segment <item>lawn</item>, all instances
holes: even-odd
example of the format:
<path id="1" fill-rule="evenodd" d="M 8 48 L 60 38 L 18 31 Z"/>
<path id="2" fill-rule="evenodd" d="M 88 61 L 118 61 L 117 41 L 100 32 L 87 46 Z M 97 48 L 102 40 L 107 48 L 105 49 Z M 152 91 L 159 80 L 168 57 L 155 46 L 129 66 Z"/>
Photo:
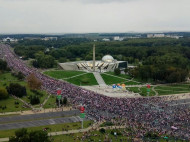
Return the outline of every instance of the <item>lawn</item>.
<path id="1" fill-rule="evenodd" d="M 55 108 L 56 104 L 55 105 L 56 99 L 57 98 L 53 95 L 51 95 L 46 103 L 43 107 L 44 108 Z"/>
<path id="2" fill-rule="evenodd" d="M 148 96 L 147 89 L 147 87 L 141 87 L 139 90 L 139 87 L 127 87 L 126 89 L 135 93 L 138 93 L 142 96 Z M 150 96 L 154 96 L 155 95 L 155 91 L 154 93 L 150 87 L 149 97 Z"/>
<path id="3" fill-rule="evenodd" d="M 62 79 L 68 82 L 79 86 L 82 85 L 80 86 L 93 85 L 98 85 L 98 84 L 93 74 L 92 73 L 88 73 L 84 74 L 86 73 L 82 71 L 48 71 L 43 73 L 54 78 L 58 79 Z M 78 75 L 80 76 L 77 76 Z"/>
<path id="4" fill-rule="evenodd" d="M 106 84 L 109 85 L 120 83 L 120 84 L 126 82 L 127 80 L 119 78 L 105 74 L 101 74 L 102 77 Z"/>
<path id="5" fill-rule="evenodd" d="M 67 78 L 78 75 L 85 73 L 86 72 L 80 71 L 65 71 L 61 70 L 63 71 L 59 70 L 57 71 L 48 71 L 44 72 L 44 74 L 52 77 L 58 79 L 62 79 Z"/>
<path id="6" fill-rule="evenodd" d="M 23 105 L 23 103 L 18 100 L 16 100 L 12 97 L 7 98 L 9 99 L 4 100 L 0 100 L 0 113 L 7 112 L 14 112 L 19 111 L 23 110 L 21 111 L 28 110 L 31 108 L 26 108 L 22 107 Z M 6 109 L 3 110 L 2 107 L 3 107 L 6 106 Z M 19 102 L 18 106 L 17 104 L 16 106 L 15 102 Z"/>
<path id="7" fill-rule="evenodd" d="M 26 87 L 27 94 L 28 95 L 21 98 L 22 99 L 27 102 L 30 102 L 28 98 L 28 96 L 33 95 L 35 95 L 35 93 L 31 91 L 27 85 L 28 84 L 24 81 L 21 81 L 16 78 L 17 77 L 12 76 L 10 72 L 6 73 L 0 74 L 0 87 L 2 88 L 6 88 L 7 85 L 8 87 L 10 83 L 17 83 L 21 85 Z M 13 97 L 9 97 L 9 99 L 4 100 L 0 100 L 0 112 L 11 112 L 23 110 L 28 110 L 31 108 L 23 108 L 23 103 L 19 101 L 14 99 Z M 40 103 L 42 103 L 48 95 L 45 91 L 38 90 L 41 94 L 40 99 Z M 19 105 L 15 105 L 15 101 L 18 101 L 19 103 Z M 2 106 L 3 108 L 6 104 L 6 109 L 2 110 L 1 107 Z M 35 107 L 39 107 L 37 104 Z"/>
<path id="8" fill-rule="evenodd" d="M 164 85 L 155 87 L 155 89 L 158 93 L 160 95 L 167 95 L 174 94 L 189 93 L 190 91 L 190 84 L 177 84 L 175 85 Z"/>
<path id="9" fill-rule="evenodd" d="M 66 81 L 73 84 L 81 86 L 80 85 L 82 86 L 91 85 L 98 85 L 98 84 L 93 74 L 94 73 L 88 73 L 86 74 L 72 78 L 68 79 L 66 79 Z M 87 82 L 88 83 L 84 83 L 84 78 Z"/>
<path id="10" fill-rule="evenodd" d="M 134 82 L 129 80 L 125 80 L 129 77 L 127 75 L 123 75 L 119 74 L 122 76 L 117 76 L 113 74 L 115 73 L 110 72 L 107 74 L 108 73 L 103 74 L 105 73 L 101 74 L 101 75 L 107 85 L 118 84 L 118 83 L 121 84 L 123 83 L 127 85 L 137 85 L 141 83 Z M 113 75 L 115 76 L 110 76 Z M 109 74 L 111 75 L 108 75 Z M 123 77 L 124 76 L 126 77 Z"/>
<path id="11" fill-rule="evenodd" d="M 72 130 L 81 129 L 81 122 L 77 122 L 73 123 L 67 123 L 63 124 L 49 125 L 44 126 L 34 127 L 27 128 L 29 132 L 31 131 L 40 130 L 44 130 L 42 129 L 47 128 L 51 129 L 47 131 L 49 132 L 62 131 L 63 129 L 66 130 Z M 16 133 L 14 132 L 18 129 L 14 129 L 10 130 L 0 130 L 0 138 L 3 138 L 12 136 Z M 91 121 L 84 121 L 84 128 L 86 128 L 90 126 L 93 122 Z"/>
<path id="12" fill-rule="evenodd" d="M 133 78 L 131 77 L 130 76 L 126 74 L 125 76 L 125 74 L 115 75 L 115 73 L 113 72 L 106 72 L 106 74 L 108 74 L 120 77 L 127 79 L 129 79 L 129 80 Z"/>

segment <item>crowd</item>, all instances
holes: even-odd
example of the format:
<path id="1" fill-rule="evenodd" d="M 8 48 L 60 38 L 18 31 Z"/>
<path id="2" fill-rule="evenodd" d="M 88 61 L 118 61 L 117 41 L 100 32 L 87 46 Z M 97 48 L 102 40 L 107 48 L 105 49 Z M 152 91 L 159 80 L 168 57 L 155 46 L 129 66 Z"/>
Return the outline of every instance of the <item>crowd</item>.
<path id="1" fill-rule="evenodd" d="M 69 98 L 74 107 L 81 104 L 85 105 L 87 111 L 87 115 L 97 121 L 104 119 L 111 121 L 114 117 L 119 125 L 125 125 L 131 127 L 135 132 L 136 138 L 141 138 L 148 132 L 154 132 L 160 135 L 168 135 L 188 140 L 190 140 L 190 109 L 185 105 L 180 105 L 170 106 L 167 101 L 168 97 L 132 98 L 113 98 L 98 94 L 92 91 L 87 90 L 63 81 L 57 80 L 49 77 L 41 73 L 35 68 L 28 67 L 11 49 L 11 47 L 7 45 L 0 45 L 1 50 L 3 53 L 4 58 L 7 62 L 9 67 L 14 70 L 20 71 L 27 76 L 32 73 L 39 79 L 43 82 L 42 89 L 43 89 L 52 94 L 56 94 L 58 88 L 61 88 L 62 92 L 62 95 Z"/>

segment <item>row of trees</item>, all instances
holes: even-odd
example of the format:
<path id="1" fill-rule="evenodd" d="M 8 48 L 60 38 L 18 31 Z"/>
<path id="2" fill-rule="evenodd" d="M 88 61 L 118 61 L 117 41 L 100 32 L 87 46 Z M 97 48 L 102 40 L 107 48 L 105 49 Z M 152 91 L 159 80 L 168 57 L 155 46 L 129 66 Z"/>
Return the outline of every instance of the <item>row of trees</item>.
<path id="1" fill-rule="evenodd" d="M 170 83 L 181 82 L 185 81 L 189 74 L 189 72 L 186 68 L 185 70 L 181 68 L 177 68 L 173 66 L 169 65 L 162 65 L 158 66 L 154 65 L 143 65 L 145 66 L 140 66 L 134 69 L 130 70 L 129 69 L 129 74 L 134 77 L 139 78 L 145 81 L 149 81 L 147 80 L 151 79 L 156 82 L 165 83 Z"/>
<path id="2" fill-rule="evenodd" d="M 40 130 L 28 132 L 26 128 L 21 128 L 23 129 L 20 129 L 16 131 L 15 132 L 15 136 L 10 137 L 9 142 L 50 142 L 50 139 L 47 132 L 45 131 Z"/>

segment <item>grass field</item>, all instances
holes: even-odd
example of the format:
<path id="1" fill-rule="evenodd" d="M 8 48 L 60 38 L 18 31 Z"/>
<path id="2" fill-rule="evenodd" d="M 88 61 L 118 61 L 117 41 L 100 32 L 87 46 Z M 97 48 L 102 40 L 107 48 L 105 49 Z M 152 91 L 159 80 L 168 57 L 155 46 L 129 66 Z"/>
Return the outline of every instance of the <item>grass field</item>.
<path id="1" fill-rule="evenodd" d="M 189 93 L 190 91 L 190 84 L 178 84 L 174 85 L 167 85 L 159 86 L 155 87 L 155 89 L 158 93 L 160 95 L 165 95 L 176 94 Z"/>
<path id="2" fill-rule="evenodd" d="M 50 130 L 48 132 L 62 131 L 63 129 L 66 130 L 72 130 L 81 129 L 81 122 L 76 122 L 74 123 L 67 123 L 63 124 L 49 125 L 45 126 L 33 127 L 27 128 L 29 132 L 32 131 L 39 130 L 43 130 L 45 128 L 49 128 Z M 10 130 L 0 130 L 0 138 L 11 137 L 9 136 L 14 136 L 15 132 L 18 129 L 14 129 Z M 84 128 L 85 128 L 89 127 L 92 123 L 92 121 L 84 121 Z"/>
<path id="3" fill-rule="evenodd" d="M 56 104 L 55 105 L 56 99 L 57 98 L 53 95 L 52 94 L 46 103 L 43 107 L 44 108 L 55 108 Z"/>
<path id="4" fill-rule="evenodd" d="M 114 74 L 113 72 L 107 72 L 109 73 L 102 74 L 101 75 L 105 82 L 105 83 L 109 85 L 116 84 L 120 83 L 121 85 L 123 83 L 127 85 L 136 85 L 141 84 L 133 81 L 131 81 L 125 79 L 129 79 L 131 78 L 127 75 L 125 75 L 121 74 L 117 76 L 115 75 Z M 112 75 L 114 75 L 114 76 L 109 76 Z M 111 74 L 109 75 L 107 74 Z"/>
<path id="5" fill-rule="evenodd" d="M 79 86 L 82 85 L 82 86 L 89 85 L 98 85 L 98 84 L 93 74 L 91 73 L 86 73 L 82 71 L 48 71 L 43 73 L 54 78 L 58 79 L 62 79 L 68 82 Z M 87 81 L 85 84 L 83 80 L 86 79 Z"/>
<path id="6" fill-rule="evenodd" d="M 108 74 L 116 76 L 121 77 L 127 79 L 132 79 L 129 75 L 125 74 L 127 75 L 124 74 L 116 75 L 115 74 L 114 72 L 106 72 L 106 74 Z"/>
<path id="7" fill-rule="evenodd" d="M 15 77 L 10 74 L 12 73 L 2 73 L 4 74 L 0 74 L 0 87 L 2 88 L 6 88 L 7 85 L 8 87 L 10 83 L 17 83 L 21 85 L 26 87 L 27 94 L 28 95 L 21 98 L 22 99 L 27 102 L 30 102 L 28 98 L 28 96 L 33 95 L 35 95 L 35 93 L 31 91 L 27 85 L 28 84 L 24 81 L 21 81 L 19 80 Z M 19 111 L 30 110 L 30 108 L 23 108 L 23 103 L 21 101 L 17 100 L 16 100 L 12 97 L 10 96 L 8 99 L 4 100 L 0 100 L 0 113 L 3 112 L 10 112 Z M 48 95 L 45 91 L 43 91 L 37 90 L 43 95 L 39 96 L 40 98 L 40 103 L 42 103 Z M 19 105 L 15 105 L 15 101 L 18 101 L 19 103 Z M 6 104 L 6 109 L 2 110 L 1 107 L 2 106 L 3 108 Z M 40 107 L 37 105 L 33 106 L 36 107 Z"/>
<path id="8" fill-rule="evenodd" d="M 26 108 L 22 107 L 23 105 L 23 103 L 18 100 L 16 100 L 12 97 L 7 98 L 9 99 L 4 100 L 0 100 L 0 107 L 2 107 L 6 106 L 6 109 L 2 110 L 4 109 L 0 108 L 0 113 L 7 112 L 12 112 L 21 111 L 22 109 L 22 111 L 26 110 L 30 110 L 30 108 Z M 15 105 L 15 101 L 18 102 L 20 103 L 17 105 Z"/>
<path id="9" fill-rule="evenodd" d="M 59 70 L 57 71 L 48 71 L 44 72 L 44 74 L 52 77 L 58 79 L 62 79 L 71 77 L 85 73 L 86 72 L 80 71 L 65 71 L 61 70 L 63 71 Z"/>
<path id="10" fill-rule="evenodd" d="M 142 96 L 148 96 L 147 89 L 147 87 L 139 87 L 141 88 L 137 87 L 129 87 L 126 89 L 135 93 L 138 93 Z M 151 87 L 150 89 L 149 96 L 154 96 L 155 94 L 155 92 L 151 90 L 153 89 Z"/>

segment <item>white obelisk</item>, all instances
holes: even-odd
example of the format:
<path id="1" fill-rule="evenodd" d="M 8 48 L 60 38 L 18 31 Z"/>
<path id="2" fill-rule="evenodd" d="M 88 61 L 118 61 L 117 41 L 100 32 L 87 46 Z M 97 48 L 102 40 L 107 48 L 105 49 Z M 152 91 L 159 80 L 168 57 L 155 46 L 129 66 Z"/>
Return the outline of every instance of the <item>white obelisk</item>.
<path id="1" fill-rule="evenodd" d="M 93 72 L 95 72 L 95 45 L 94 43 L 93 50 Z"/>

